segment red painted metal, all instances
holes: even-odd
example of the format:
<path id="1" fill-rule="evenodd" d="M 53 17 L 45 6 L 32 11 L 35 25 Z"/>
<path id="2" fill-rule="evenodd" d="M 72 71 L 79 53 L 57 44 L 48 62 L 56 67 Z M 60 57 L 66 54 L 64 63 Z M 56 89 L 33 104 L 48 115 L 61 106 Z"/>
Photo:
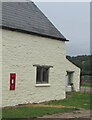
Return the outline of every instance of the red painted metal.
<path id="1" fill-rule="evenodd" d="M 15 90 L 15 86 L 16 78 L 16 74 L 14 73 L 10 73 L 10 90 Z"/>

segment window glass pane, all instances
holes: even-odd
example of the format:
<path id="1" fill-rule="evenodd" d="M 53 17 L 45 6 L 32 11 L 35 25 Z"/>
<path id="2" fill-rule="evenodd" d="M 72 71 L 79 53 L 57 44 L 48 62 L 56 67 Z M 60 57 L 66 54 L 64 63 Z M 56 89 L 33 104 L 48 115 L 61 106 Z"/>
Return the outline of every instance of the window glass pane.
<path id="1" fill-rule="evenodd" d="M 48 73 L 49 69 L 48 68 L 44 68 L 43 73 L 43 81 L 44 83 L 48 83 Z"/>
<path id="2" fill-rule="evenodd" d="M 37 67 L 37 74 L 36 79 L 36 83 L 41 83 L 41 67 Z"/>

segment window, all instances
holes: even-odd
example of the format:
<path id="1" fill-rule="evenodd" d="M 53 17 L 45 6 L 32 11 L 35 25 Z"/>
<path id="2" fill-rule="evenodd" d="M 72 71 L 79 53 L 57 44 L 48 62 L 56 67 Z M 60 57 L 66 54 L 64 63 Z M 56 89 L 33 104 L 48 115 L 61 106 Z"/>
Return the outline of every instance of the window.
<path id="1" fill-rule="evenodd" d="M 73 81 L 73 71 L 69 72 L 71 71 L 67 71 L 66 80 L 67 84 L 66 82 L 67 85 L 71 85 Z"/>
<path id="2" fill-rule="evenodd" d="M 49 68 L 53 66 L 45 66 L 35 65 L 33 65 L 37 67 L 36 72 L 36 84 L 44 84 L 50 82 L 48 81 L 49 77 Z"/>

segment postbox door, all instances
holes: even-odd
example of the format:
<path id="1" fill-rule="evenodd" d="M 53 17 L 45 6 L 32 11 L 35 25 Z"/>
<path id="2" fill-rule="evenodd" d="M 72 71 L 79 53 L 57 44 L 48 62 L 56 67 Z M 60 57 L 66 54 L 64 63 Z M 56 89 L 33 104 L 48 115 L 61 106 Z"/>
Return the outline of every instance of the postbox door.
<path id="1" fill-rule="evenodd" d="M 10 90 L 15 90 L 15 86 L 16 78 L 16 74 L 14 73 L 10 73 Z"/>

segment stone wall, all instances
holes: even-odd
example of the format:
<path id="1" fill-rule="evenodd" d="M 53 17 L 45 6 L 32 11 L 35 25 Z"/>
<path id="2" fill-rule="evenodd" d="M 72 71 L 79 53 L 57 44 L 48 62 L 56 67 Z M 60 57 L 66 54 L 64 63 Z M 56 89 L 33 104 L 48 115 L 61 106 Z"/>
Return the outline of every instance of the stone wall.
<path id="1" fill-rule="evenodd" d="M 3 103 L 2 101 L 3 106 L 13 106 L 19 104 L 33 103 L 37 103 L 45 101 L 63 99 L 66 97 L 65 92 L 65 78 L 66 70 L 65 65 L 66 59 L 65 55 L 66 53 L 65 42 L 43 37 L 41 37 L 29 34 L 12 31 L 6 30 L 3 29 L 2 35 L 3 45 L 3 53 L 2 51 L 3 57 L 3 67 L 2 71 L 3 71 L 2 85 L 2 89 L 3 93 L 2 95 Z M 50 68 L 49 75 L 49 83 L 44 85 L 37 85 L 36 82 L 36 67 L 32 66 L 35 64 L 44 65 L 50 65 L 54 67 L 52 68 Z M 11 91 L 10 90 L 10 73 L 16 73 L 16 86 L 15 90 Z"/>

